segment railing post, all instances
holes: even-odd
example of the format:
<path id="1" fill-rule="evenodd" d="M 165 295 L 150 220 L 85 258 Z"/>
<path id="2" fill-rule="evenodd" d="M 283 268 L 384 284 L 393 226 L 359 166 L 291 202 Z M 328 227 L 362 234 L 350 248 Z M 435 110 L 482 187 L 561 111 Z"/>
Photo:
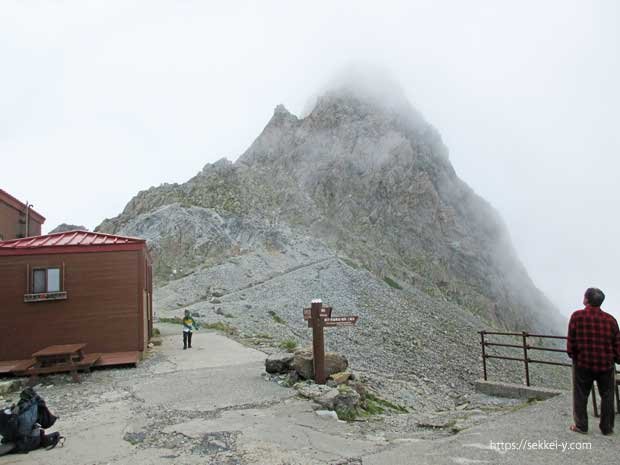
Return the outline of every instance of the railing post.
<path id="1" fill-rule="evenodd" d="M 525 371 L 526 383 L 527 386 L 530 386 L 529 365 L 528 362 L 529 362 L 528 358 L 527 345 L 527 334 L 524 330 L 522 333 L 523 344 L 524 358 Z"/>
<path id="2" fill-rule="evenodd" d="M 483 372 L 484 380 L 487 381 L 487 372 L 486 359 L 485 344 L 485 340 L 484 336 L 485 332 L 484 330 L 480 332 L 481 338 L 482 358 L 483 368 Z"/>

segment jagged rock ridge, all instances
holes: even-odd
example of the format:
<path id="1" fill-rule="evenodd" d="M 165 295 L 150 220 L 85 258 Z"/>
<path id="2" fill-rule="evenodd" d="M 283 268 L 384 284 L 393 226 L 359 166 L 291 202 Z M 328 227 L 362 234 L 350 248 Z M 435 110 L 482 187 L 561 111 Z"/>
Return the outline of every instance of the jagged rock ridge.
<path id="1" fill-rule="evenodd" d="M 375 101 L 342 91 L 320 97 L 310 115 L 299 119 L 280 104 L 262 133 L 235 163 L 225 160 L 206 165 L 199 174 L 183 185 L 165 185 L 139 193 L 118 217 L 104 221 L 98 230 L 146 235 L 154 251 L 158 278 L 163 281 L 212 266 L 232 257 L 260 250 L 287 251 L 287 243 L 306 236 L 319 241 L 334 253 L 353 261 L 380 278 L 388 277 L 406 289 L 418 289 L 432 297 L 448 300 L 499 326 L 524 329 L 551 329 L 558 318 L 551 304 L 531 281 L 513 249 L 506 229 L 496 211 L 459 179 L 449 161 L 448 152 L 439 135 L 406 101 L 397 109 L 382 106 Z"/>

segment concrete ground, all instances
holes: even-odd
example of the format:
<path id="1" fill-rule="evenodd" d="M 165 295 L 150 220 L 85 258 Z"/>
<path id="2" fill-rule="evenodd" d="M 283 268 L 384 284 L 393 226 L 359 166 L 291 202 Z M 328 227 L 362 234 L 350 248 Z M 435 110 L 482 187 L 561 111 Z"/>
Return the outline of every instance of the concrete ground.
<path id="1" fill-rule="evenodd" d="M 64 447 L 48 451 L 38 450 L 26 455 L 0 456 L 0 465 L 44 464 L 48 465 L 161 464 L 283 465 L 358 464 L 520 464 L 620 463 L 620 436 L 603 437 L 592 424 L 590 435 L 584 436 L 569 432 L 570 416 L 570 399 L 564 396 L 516 410 L 455 434 L 384 434 L 380 416 L 369 423 L 346 423 L 317 415 L 309 402 L 295 396 L 295 391 L 263 378 L 265 354 L 245 347 L 221 335 L 202 331 L 194 334 L 194 348 L 182 351 L 178 326 L 166 325 L 162 327 L 164 344 L 154 350 L 137 369 L 100 370 L 84 377 L 82 384 L 70 383 L 66 377 L 48 377 L 37 389 L 51 408 L 61 416 L 55 427 L 67 438 Z M 516 443 L 514 447 L 556 447 L 560 450 L 505 450 L 506 446 L 492 443 Z M 562 450 L 565 446 L 590 450 Z"/>
<path id="2" fill-rule="evenodd" d="M 568 428 L 572 422 L 570 395 L 566 394 L 499 417 L 485 424 L 474 427 L 449 437 L 432 441 L 404 440 L 380 452 L 368 455 L 363 458 L 364 465 L 381 465 L 385 464 L 400 465 L 418 464 L 423 465 L 486 464 L 529 464 L 552 465 L 583 464 L 620 464 L 620 435 L 603 436 L 598 429 L 598 422 L 591 416 L 590 433 L 583 435 L 571 432 Z"/>

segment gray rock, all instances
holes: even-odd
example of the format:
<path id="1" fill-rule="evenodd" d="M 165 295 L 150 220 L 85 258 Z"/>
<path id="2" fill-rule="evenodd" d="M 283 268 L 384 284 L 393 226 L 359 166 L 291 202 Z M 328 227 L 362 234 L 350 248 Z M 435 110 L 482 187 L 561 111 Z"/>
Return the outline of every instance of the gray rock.
<path id="1" fill-rule="evenodd" d="M 333 397 L 337 396 L 338 390 L 325 385 L 320 385 L 312 383 L 310 384 L 303 382 L 301 382 L 294 385 L 294 387 L 298 392 L 301 396 L 311 400 L 316 401 L 320 398 L 325 397 L 323 398 Z"/>
<path id="2" fill-rule="evenodd" d="M 338 420 L 338 417 L 335 411 L 329 410 L 316 410 L 314 413 L 320 417 L 333 420 Z"/>
<path id="3" fill-rule="evenodd" d="M 296 352 L 295 352 L 291 367 L 299 374 L 301 378 L 306 379 L 314 379 L 313 357 L 312 352 L 307 350 L 301 350 Z"/>
<path id="4" fill-rule="evenodd" d="M 301 381 L 301 377 L 299 375 L 295 370 L 291 370 L 288 375 L 288 383 L 289 385 L 293 385 Z"/>
<path id="5" fill-rule="evenodd" d="M 337 388 L 330 388 L 330 390 L 326 392 L 322 395 L 313 400 L 318 404 L 327 409 L 333 410 L 337 407 L 339 395 L 340 395 Z"/>
<path id="6" fill-rule="evenodd" d="M 351 409 L 359 405 L 361 398 L 354 390 L 344 386 L 337 388 L 330 387 L 326 385 L 322 385 L 301 383 L 296 383 L 295 388 L 301 396 L 312 400 L 324 408 L 331 410 L 344 409 Z"/>
<path id="7" fill-rule="evenodd" d="M 293 361 L 291 365 L 299 374 L 304 379 L 314 379 L 314 373 L 313 354 L 311 350 L 304 349 L 295 352 Z M 332 352 L 325 352 L 325 376 L 328 377 L 333 374 L 345 371 L 348 366 L 348 361 L 346 357 L 340 354 Z"/>
<path id="8" fill-rule="evenodd" d="M 343 409 L 351 410 L 359 405 L 361 400 L 361 396 L 357 392 L 346 385 L 340 385 L 338 388 L 338 394 L 334 401 L 334 407 L 336 410 Z"/>
<path id="9" fill-rule="evenodd" d="M 291 369 L 291 363 L 293 360 L 293 355 L 286 353 L 279 353 L 270 355 L 265 361 L 265 369 L 268 373 L 275 374 L 281 374 L 288 373 Z"/>

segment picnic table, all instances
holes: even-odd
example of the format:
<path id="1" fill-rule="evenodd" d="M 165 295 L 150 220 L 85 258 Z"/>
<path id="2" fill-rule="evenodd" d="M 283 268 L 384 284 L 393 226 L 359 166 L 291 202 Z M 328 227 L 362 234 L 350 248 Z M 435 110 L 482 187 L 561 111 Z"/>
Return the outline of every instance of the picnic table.
<path id="1" fill-rule="evenodd" d="M 99 359 L 101 354 L 84 354 L 85 343 L 80 343 L 76 344 L 52 345 L 36 352 L 32 356 L 34 360 L 34 364 L 23 371 L 24 375 L 30 376 L 29 385 L 35 385 L 39 374 L 49 374 L 65 372 L 70 372 L 74 382 L 81 382 L 77 372 L 81 370 L 88 371 Z"/>

